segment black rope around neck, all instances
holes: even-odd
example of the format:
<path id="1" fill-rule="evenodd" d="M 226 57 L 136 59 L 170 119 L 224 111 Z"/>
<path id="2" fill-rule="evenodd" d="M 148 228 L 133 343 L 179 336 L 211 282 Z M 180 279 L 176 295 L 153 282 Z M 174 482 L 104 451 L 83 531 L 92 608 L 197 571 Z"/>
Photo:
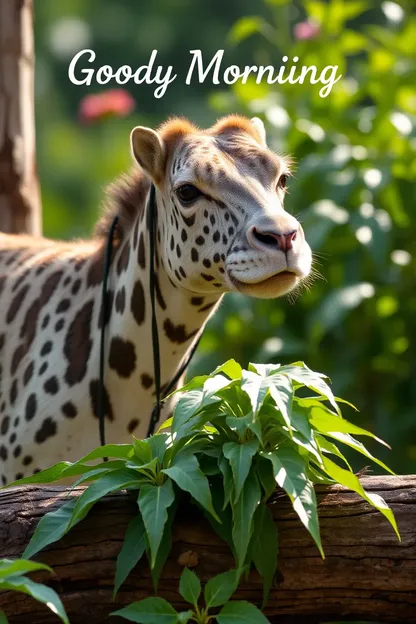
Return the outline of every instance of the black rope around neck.
<path id="1" fill-rule="evenodd" d="M 149 285 L 152 313 L 152 338 L 155 392 L 156 402 L 152 412 L 146 437 L 153 435 L 160 416 L 164 400 L 174 388 L 187 368 L 199 344 L 201 335 L 196 341 L 185 359 L 170 382 L 164 387 L 163 398 L 161 394 L 161 373 L 160 350 L 156 310 L 156 298 L 155 271 L 154 267 L 155 261 L 155 251 L 157 208 L 154 184 L 150 187 L 148 221 L 150 245 L 150 264 Z M 108 306 L 109 302 L 107 286 L 111 262 L 114 233 L 118 222 L 118 216 L 116 216 L 111 225 L 108 236 L 106 250 L 102 292 L 102 320 L 100 342 L 99 382 L 98 405 L 99 434 L 101 447 L 105 445 L 105 417 L 104 364 L 105 338 L 105 330 L 109 312 Z"/>

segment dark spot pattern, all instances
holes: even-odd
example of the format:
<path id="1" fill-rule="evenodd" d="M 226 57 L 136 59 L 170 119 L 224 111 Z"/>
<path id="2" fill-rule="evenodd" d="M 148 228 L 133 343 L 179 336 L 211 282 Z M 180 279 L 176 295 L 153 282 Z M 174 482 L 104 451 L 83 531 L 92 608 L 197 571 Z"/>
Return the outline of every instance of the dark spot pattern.
<path id="1" fill-rule="evenodd" d="M 131 341 L 125 340 L 119 337 L 113 337 L 111 341 L 109 353 L 109 365 L 111 369 L 115 371 L 120 377 L 127 378 L 131 376 L 135 369 L 136 363 L 136 357 L 135 346 Z"/>
<path id="2" fill-rule="evenodd" d="M 66 418 L 73 419 L 77 416 L 77 410 L 75 406 L 72 402 L 68 401 L 62 405 L 61 411 Z"/>
<path id="3" fill-rule="evenodd" d="M 138 325 L 142 325 L 145 319 L 145 296 L 143 286 L 141 280 L 137 280 L 133 288 L 133 291 L 131 299 L 131 310 L 134 317 Z"/>
<path id="4" fill-rule="evenodd" d="M 132 434 L 137 427 L 140 423 L 140 420 L 136 418 L 130 421 L 127 427 L 127 430 L 129 434 Z"/>
<path id="5" fill-rule="evenodd" d="M 36 443 L 40 444 L 44 442 L 49 438 L 55 436 L 57 431 L 57 425 L 55 421 L 50 417 L 44 419 L 42 424 L 39 430 L 35 434 L 35 439 Z"/>
<path id="6" fill-rule="evenodd" d="M 58 305 L 56 311 L 57 315 L 58 314 L 65 312 L 69 309 L 71 303 L 69 299 L 63 299 Z"/>
<path id="7" fill-rule="evenodd" d="M 91 405 L 93 414 L 97 419 L 99 416 L 99 392 L 100 384 L 98 378 L 90 382 L 89 386 Z M 104 385 L 103 392 L 103 407 L 104 417 L 113 422 L 114 417 L 112 408 L 108 392 Z"/>
<path id="8" fill-rule="evenodd" d="M 6 318 L 6 322 L 9 324 L 14 320 L 25 298 L 30 286 L 25 284 L 21 289 L 13 298 L 7 313 Z"/>
<path id="9" fill-rule="evenodd" d="M 33 392 L 28 398 L 26 403 L 25 410 L 25 417 L 26 421 L 30 422 L 35 416 L 37 411 L 37 398 L 36 396 Z"/>
<path id="10" fill-rule="evenodd" d="M 89 301 L 78 311 L 70 326 L 66 335 L 63 352 L 68 362 L 68 366 L 65 375 L 65 381 L 71 387 L 77 383 L 81 382 L 85 376 L 87 370 L 87 366 L 92 346 L 91 333 L 91 327 L 93 307 L 93 301 Z"/>
<path id="11" fill-rule="evenodd" d="M 56 395 L 59 391 L 59 385 L 58 380 L 56 376 L 54 376 L 48 379 L 44 384 L 44 389 L 46 393 L 52 395 Z"/>
<path id="12" fill-rule="evenodd" d="M 149 389 L 153 384 L 154 382 L 153 377 L 146 373 L 143 373 L 141 376 L 141 381 L 142 385 L 145 389 Z"/>
<path id="13" fill-rule="evenodd" d="M 163 326 L 166 335 L 170 341 L 174 343 L 181 344 L 187 341 L 191 338 L 197 334 L 198 330 L 195 330 L 187 335 L 185 324 L 174 325 L 170 319 L 166 319 Z"/>
<path id="14" fill-rule="evenodd" d="M 8 433 L 10 422 L 10 418 L 9 416 L 5 416 L 2 421 L 0 427 L 0 433 L 1 435 L 5 435 Z"/>
<path id="15" fill-rule="evenodd" d="M 139 240 L 138 255 L 138 263 L 140 267 L 140 268 L 145 269 L 146 267 L 146 258 L 145 251 L 144 236 L 142 231 L 140 234 Z"/>
<path id="16" fill-rule="evenodd" d="M 123 286 L 117 291 L 115 299 L 115 306 L 116 312 L 120 313 L 118 314 L 123 314 L 125 309 L 126 301 L 126 291 L 124 286 Z"/>

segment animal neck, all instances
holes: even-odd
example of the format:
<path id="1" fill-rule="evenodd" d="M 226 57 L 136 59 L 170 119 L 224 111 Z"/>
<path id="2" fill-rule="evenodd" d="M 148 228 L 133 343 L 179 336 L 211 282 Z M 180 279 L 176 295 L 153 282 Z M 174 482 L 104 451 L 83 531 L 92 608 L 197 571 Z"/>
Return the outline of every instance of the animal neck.
<path id="1" fill-rule="evenodd" d="M 149 192 L 133 226 L 122 241 L 113 259 L 109 281 L 109 289 L 113 300 L 107 340 L 109 344 L 109 366 L 122 376 L 128 376 L 128 360 L 136 364 L 130 375 L 133 381 L 154 392 L 154 371 L 152 337 L 152 311 L 150 291 L 150 246 L 149 217 L 151 208 Z M 163 209 L 162 198 L 157 192 L 154 220 L 154 274 L 156 310 L 160 350 L 161 383 L 162 387 L 170 382 L 178 368 L 222 298 L 218 294 L 202 295 L 182 287 L 169 272 L 167 255 L 169 251 L 168 245 L 164 244 Z"/>

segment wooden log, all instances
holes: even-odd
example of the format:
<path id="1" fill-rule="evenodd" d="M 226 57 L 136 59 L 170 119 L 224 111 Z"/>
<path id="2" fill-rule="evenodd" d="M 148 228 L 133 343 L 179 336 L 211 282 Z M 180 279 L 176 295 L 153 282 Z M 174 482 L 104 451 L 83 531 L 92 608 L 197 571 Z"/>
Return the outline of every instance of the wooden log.
<path id="1" fill-rule="evenodd" d="M 389 622 L 416 622 L 416 476 L 362 477 L 364 488 L 382 495 L 395 512 L 402 539 L 400 543 L 386 519 L 353 493 L 341 487 L 317 488 L 321 533 L 326 559 L 322 560 L 310 537 L 291 509 L 290 503 L 284 495 L 277 493 L 270 505 L 279 531 L 279 570 L 266 612 L 271 622 L 318 622 L 342 620 Z M 94 507 L 89 516 L 60 541 L 35 557 L 55 568 L 56 578 L 42 574 L 37 577 L 56 589 L 64 602 L 72 624 L 105 622 L 110 611 L 154 593 L 146 561 L 139 564 L 120 591 L 115 603 L 111 598 L 116 558 L 121 546 L 126 526 L 136 510 L 135 499 L 126 493 L 108 496 Z M 159 593 L 179 608 L 186 607 L 177 591 L 183 561 L 190 558 L 183 553 L 196 553 L 198 574 L 203 581 L 234 566 L 228 547 L 215 534 L 197 509 L 190 505 L 181 510 L 174 524 L 172 551 L 159 584 Z M 7 490 L 0 493 L 0 557 L 15 557 L 20 556 L 41 516 L 59 506 L 68 495 L 69 489 L 56 487 L 26 487 Z M 26 596 L 8 592 L 0 595 L 0 606 L 10 618 L 11 623 L 45 624 L 57 621 L 55 616 Z M 235 599 L 246 599 L 260 605 L 263 586 L 254 570 L 236 593 Z M 111 623 L 122 622 L 117 618 L 110 618 Z"/>
<path id="2" fill-rule="evenodd" d="M 41 213 L 35 154 L 34 85 L 33 5 L 32 0 L 2 0 L 0 4 L 0 230 L 7 233 L 25 233 L 38 236 L 41 232 Z"/>

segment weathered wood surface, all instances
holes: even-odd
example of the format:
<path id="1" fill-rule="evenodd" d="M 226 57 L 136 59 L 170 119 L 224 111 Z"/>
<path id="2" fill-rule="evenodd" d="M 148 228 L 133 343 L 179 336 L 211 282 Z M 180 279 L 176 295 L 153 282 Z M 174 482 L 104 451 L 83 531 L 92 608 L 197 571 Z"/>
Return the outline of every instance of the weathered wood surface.
<path id="1" fill-rule="evenodd" d="M 0 231 L 11 233 L 26 233 L 36 235 L 41 233 L 41 223 L 40 200 L 35 157 L 34 86 L 33 4 L 32 0 L 0 0 Z"/>
<path id="2" fill-rule="evenodd" d="M 365 477 L 361 480 L 366 488 L 383 496 L 395 512 L 402 538 L 401 544 L 384 517 L 372 509 L 355 494 L 341 487 L 317 488 L 322 538 L 326 558 L 323 562 L 306 531 L 295 517 L 285 496 L 277 495 L 271 506 L 279 530 L 280 540 L 279 573 L 266 612 L 272 622 L 318 622 L 342 620 L 389 622 L 416 622 L 416 476 L 390 477 Z M 54 568 L 57 577 L 49 582 L 60 594 L 73 624 L 106 622 L 108 613 L 123 605 L 153 593 L 149 573 L 144 562 L 139 564 L 120 592 L 115 604 L 111 599 L 116 557 L 121 546 L 126 525 L 135 511 L 135 501 L 125 493 L 108 497 L 97 505 L 87 518 L 73 529 L 69 535 L 37 557 Z M 160 582 L 159 593 L 179 607 L 185 607 L 177 593 L 178 580 L 182 570 L 178 560 L 183 553 L 190 551 L 196 553 L 199 561 L 196 570 L 203 580 L 234 566 L 228 547 L 215 535 L 199 512 L 192 506 L 183 510 L 175 523 L 173 549 Z M 0 493 L 0 557 L 15 557 L 21 554 L 42 514 L 57 507 L 67 495 L 68 489 L 55 487 L 13 488 Z M 0 596 L 0 606 L 10 618 L 11 623 L 41 624 L 58 621 L 47 610 L 23 595 L 5 593 Z M 260 603 L 262 583 L 254 571 L 234 596 Z M 107 620 L 116 623 L 119 618 L 112 618 Z"/>

